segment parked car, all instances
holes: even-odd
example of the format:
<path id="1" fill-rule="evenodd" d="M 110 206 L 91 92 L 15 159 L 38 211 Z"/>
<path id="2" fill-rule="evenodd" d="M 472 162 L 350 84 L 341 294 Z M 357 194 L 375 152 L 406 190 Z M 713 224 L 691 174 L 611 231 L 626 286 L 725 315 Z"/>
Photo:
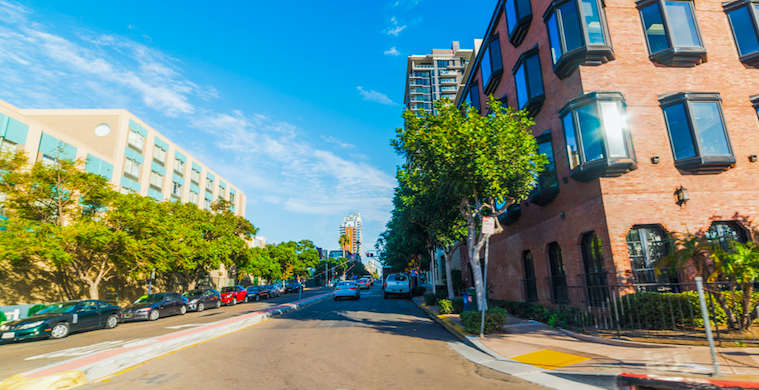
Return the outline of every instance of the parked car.
<path id="1" fill-rule="evenodd" d="M 263 287 L 265 286 L 251 286 L 246 289 L 249 301 L 252 300 L 257 301 L 268 298 L 268 290 Z"/>
<path id="2" fill-rule="evenodd" d="M 243 302 L 247 303 L 249 300 L 247 294 L 246 289 L 241 286 L 238 285 L 234 286 L 223 287 L 221 290 L 221 304 L 226 305 L 230 304 L 235 305 L 239 302 Z"/>
<path id="3" fill-rule="evenodd" d="M 303 290 L 303 285 L 299 282 L 295 281 L 286 285 L 285 289 L 285 293 L 295 292 L 299 292 Z"/>
<path id="4" fill-rule="evenodd" d="M 410 299 L 412 298 L 411 291 L 411 282 L 409 278 L 405 275 L 401 274 L 389 274 L 383 286 L 384 290 L 384 298 L 386 299 L 392 294 L 398 295 L 402 295 Z"/>
<path id="5" fill-rule="evenodd" d="M 0 328 L 0 341 L 14 341 L 37 338 L 49 338 L 58 339 L 66 337 L 72 332 L 99 328 L 112 329 L 118 325 L 121 307 L 97 300 L 74 300 L 61 302 L 45 307 L 33 316 L 24 319 L 6 322 Z"/>
<path id="6" fill-rule="evenodd" d="M 368 275 L 363 275 L 362 278 L 368 279 L 371 287 L 372 285 L 373 287 L 375 280 L 372 276 L 367 274 Z"/>
<path id="7" fill-rule="evenodd" d="M 278 285 L 274 284 L 270 285 L 267 285 L 267 286 L 270 292 L 270 296 L 273 297 L 277 297 L 281 296 L 281 290 Z"/>
<path id="8" fill-rule="evenodd" d="M 154 321 L 161 317 L 176 314 L 184 315 L 187 311 L 188 307 L 184 297 L 177 293 L 170 292 L 168 293 L 160 293 L 145 295 L 136 300 L 134 303 L 122 309 L 121 318 L 122 321 L 142 320 L 149 320 Z"/>
<path id="9" fill-rule="evenodd" d="M 336 301 L 340 300 L 345 297 L 351 298 L 356 300 L 360 299 L 360 290 L 359 286 L 356 282 L 350 281 L 345 281 L 341 282 L 338 282 L 334 290 L 334 300 Z"/>
<path id="10" fill-rule="evenodd" d="M 355 283 L 359 286 L 360 289 L 368 289 L 372 286 L 370 286 L 370 282 L 368 279 L 362 278 L 361 279 L 357 279 L 359 280 Z"/>
<path id="11" fill-rule="evenodd" d="M 221 296 L 220 292 L 214 289 L 196 289 L 185 292 L 183 295 L 188 301 L 188 309 L 192 311 L 202 312 L 207 308 L 219 308 L 221 305 Z"/>

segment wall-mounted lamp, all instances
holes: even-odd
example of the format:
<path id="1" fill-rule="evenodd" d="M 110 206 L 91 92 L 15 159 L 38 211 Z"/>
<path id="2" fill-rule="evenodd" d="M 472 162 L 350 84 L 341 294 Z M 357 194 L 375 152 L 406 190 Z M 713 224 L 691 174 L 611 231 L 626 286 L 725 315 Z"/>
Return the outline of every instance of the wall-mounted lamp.
<path id="1" fill-rule="evenodd" d="M 749 157 L 749 161 L 753 163 L 753 162 L 757 162 L 757 155 L 750 155 Z"/>
<path id="2" fill-rule="evenodd" d="M 563 212 L 560 213 L 560 218 L 563 219 L 565 219 L 565 213 Z"/>
<path id="3" fill-rule="evenodd" d="M 651 159 L 652 164 L 659 164 L 660 160 L 660 157 L 658 156 L 653 156 Z"/>
<path id="4" fill-rule="evenodd" d="M 681 186 L 677 189 L 676 188 L 675 194 L 677 198 L 677 202 L 676 203 L 681 206 L 689 201 L 689 197 L 688 190 Z"/>
<path id="5" fill-rule="evenodd" d="M 562 179 L 563 183 L 567 184 L 569 180 L 568 181 L 568 177 L 564 176 Z"/>

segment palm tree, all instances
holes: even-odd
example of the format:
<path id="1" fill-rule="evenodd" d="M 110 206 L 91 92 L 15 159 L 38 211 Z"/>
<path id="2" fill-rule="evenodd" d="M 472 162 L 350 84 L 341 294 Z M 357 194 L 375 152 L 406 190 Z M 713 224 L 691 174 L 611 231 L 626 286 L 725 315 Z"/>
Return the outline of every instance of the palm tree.
<path id="1" fill-rule="evenodd" d="M 339 245 L 340 245 L 343 252 L 343 258 L 345 258 L 345 252 L 346 248 L 350 243 L 350 241 L 347 235 L 344 234 L 340 236 L 339 241 Z"/>

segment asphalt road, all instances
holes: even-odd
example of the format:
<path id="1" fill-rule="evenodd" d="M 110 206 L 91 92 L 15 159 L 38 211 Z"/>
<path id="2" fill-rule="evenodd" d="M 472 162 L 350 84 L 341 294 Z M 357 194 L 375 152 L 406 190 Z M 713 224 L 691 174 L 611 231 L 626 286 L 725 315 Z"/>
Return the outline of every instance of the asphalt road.
<path id="1" fill-rule="evenodd" d="M 410 301 L 400 298 L 383 300 L 381 288 L 377 286 L 364 293 L 359 301 L 323 301 L 239 331 L 165 356 L 99 382 L 87 385 L 84 389 L 171 389 L 182 388 L 205 389 L 514 389 L 540 389 L 544 388 L 469 362 L 448 347 L 447 342 L 458 341 L 443 328 L 429 319 Z"/>
<path id="2" fill-rule="evenodd" d="M 58 340 L 48 339 L 0 344 L 0 382 L 13 375 L 101 350 L 138 342 L 151 338 L 254 312 L 297 300 L 299 294 L 289 293 L 272 299 L 248 303 L 239 303 L 234 306 L 223 306 L 218 309 L 207 309 L 201 313 L 189 312 L 183 316 L 177 315 L 161 318 L 156 321 L 138 321 L 119 324 L 116 328 L 108 330 L 101 329 L 78 333 L 74 333 L 63 339 Z M 303 290 L 302 299 L 330 291 L 330 289 L 322 287 Z"/>

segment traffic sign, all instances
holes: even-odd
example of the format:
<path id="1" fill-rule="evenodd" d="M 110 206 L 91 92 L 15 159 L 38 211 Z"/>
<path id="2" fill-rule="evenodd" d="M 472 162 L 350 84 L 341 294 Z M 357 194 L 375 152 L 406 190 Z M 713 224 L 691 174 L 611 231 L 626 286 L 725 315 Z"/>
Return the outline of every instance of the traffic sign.
<path id="1" fill-rule="evenodd" d="M 486 235 L 490 235 L 494 234 L 495 226 L 495 222 L 493 217 L 489 217 L 486 216 L 482 217 L 482 234 Z"/>

